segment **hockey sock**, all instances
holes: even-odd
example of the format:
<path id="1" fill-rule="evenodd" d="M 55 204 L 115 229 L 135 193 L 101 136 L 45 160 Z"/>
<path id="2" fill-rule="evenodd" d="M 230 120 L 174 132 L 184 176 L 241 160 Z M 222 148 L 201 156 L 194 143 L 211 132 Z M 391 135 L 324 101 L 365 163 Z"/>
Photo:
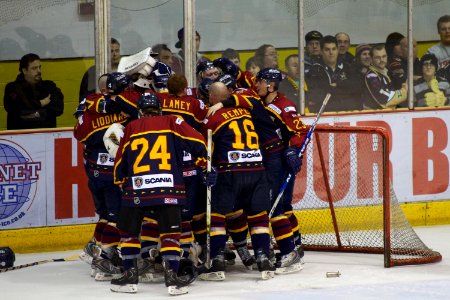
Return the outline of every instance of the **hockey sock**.
<path id="1" fill-rule="evenodd" d="M 160 235 L 161 245 L 160 251 L 163 261 L 168 262 L 170 267 L 174 272 L 178 272 L 180 257 L 180 253 L 181 251 L 180 246 L 180 242 L 179 242 L 181 234 L 179 233 L 163 233 Z"/>
<path id="2" fill-rule="evenodd" d="M 94 232 L 94 236 L 96 243 L 100 244 L 100 243 L 104 228 L 106 225 L 108 220 L 100 218 L 96 224 Z"/>
<path id="3" fill-rule="evenodd" d="M 293 211 L 286 211 L 285 214 L 288 218 L 291 224 L 292 231 L 294 238 L 295 245 L 301 245 L 301 237 L 299 229 L 300 229 L 299 226 L 298 220 Z"/>
<path id="4" fill-rule="evenodd" d="M 200 213 L 202 214 L 194 215 L 191 222 L 191 225 L 192 229 L 195 239 L 199 245 L 205 245 L 206 243 L 206 234 L 207 230 L 206 221 L 206 213 Z"/>
<path id="5" fill-rule="evenodd" d="M 100 241 L 102 249 L 106 249 L 112 247 L 117 247 L 120 241 L 120 236 L 119 231 L 116 226 L 116 223 L 110 222 L 108 222 L 105 226 L 103 230 L 103 233 Z"/>
<path id="6" fill-rule="evenodd" d="M 231 237 L 233 241 L 236 248 L 248 245 L 247 244 L 248 231 L 247 216 L 243 210 L 239 210 L 226 215 L 226 222 L 227 230 Z"/>
<path id="7" fill-rule="evenodd" d="M 253 247 L 253 249 L 262 249 L 268 257 L 269 253 L 270 242 L 269 225 L 269 218 L 266 211 L 264 211 L 256 214 L 248 215 L 248 222 L 250 229 L 251 238 Z"/>
<path id="8" fill-rule="evenodd" d="M 180 238 L 180 246 L 183 251 L 183 255 L 184 259 L 189 257 L 189 252 L 193 238 L 192 232 L 191 223 L 190 221 L 183 221 L 181 225 L 182 231 Z"/>
<path id="9" fill-rule="evenodd" d="M 278 216 L 270 219 L 271 224 L 274 237 L 276 241 L 281 254 L 284 255 L 289 253 L 294 250 L 295 245 L 294 244 L 294 239 L 292 231 L 291 224 L 287 216 L 283 215 Z"/>
<path id="10" fill-rule="evenodd" d="M 215 213 L 211 213 L 211 222 L 210 243 L 211 241 L 210 250 L 210 257 L 213 258 L 218 255 L 219 251 L 225 249 L 226 239 L 227 241 L 227 236 L 225 228 L 225 216 L 221 214 Z"/>
<path id="11" fill-rule="evenodd" d="M 141 252 L 140 254 L 141 258 L 145 259 L 150 257 L 149 251 L 153 248 L 157 248 L 159 241 L 159 233 L 158 222 L 154 219 L 148 217 L 144 217 L 141 228 L 140 241 L 141 239 Z"/>
<path id="12" fill-rule="evenodd" d="M 139 238 L 136 236 L 132 236 L 126 232 L 122 231 L 120 231 L 121 237 L 121 241 L 120 243 L 122 259 L 123 263 L 124 271 L 131 269 L 134 265 L 134 260 L 139 257 L 141 245 Z"/>

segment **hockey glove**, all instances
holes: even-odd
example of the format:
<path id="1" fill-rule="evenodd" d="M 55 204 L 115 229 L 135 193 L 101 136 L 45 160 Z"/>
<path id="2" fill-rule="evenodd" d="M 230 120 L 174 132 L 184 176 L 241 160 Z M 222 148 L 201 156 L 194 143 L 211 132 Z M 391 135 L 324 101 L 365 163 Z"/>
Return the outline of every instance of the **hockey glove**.
<path id="1" fill-rule="evenodd" d="M 300 158 L 298 154 L 298 149 L 294 147 L 288 147 L 284 152 L 284 154 L 288 168 L 289 172 L 294 175 L 295 175 L 300 171 L 302 163 L 302 155 Z"/>
<path id="2" fill-rule="evenodd" d="M 224 74 L 226 74 L 230 75 L 234 78 L 238 77 L 239 69 L 233 62 L 232 63 L 229 59 L 222 57 L 213 61 L 213 65 L 216 67 L 221 69 Z"/>
<path id="3" fill-rule="evenodd" d="M 211 187 L 215 185 L 216 183 L 218 174 L 216 168 L 212 167 L 210 172 L 204 172 L 204 182 L 207 187 Z"/>

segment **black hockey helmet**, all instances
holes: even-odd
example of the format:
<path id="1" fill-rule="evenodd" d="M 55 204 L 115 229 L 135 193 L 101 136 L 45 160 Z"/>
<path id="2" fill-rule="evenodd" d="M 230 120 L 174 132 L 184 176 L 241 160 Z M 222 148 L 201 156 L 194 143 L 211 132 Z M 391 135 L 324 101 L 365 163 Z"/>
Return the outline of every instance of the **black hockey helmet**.
<path id="1" fill-rule="evenodd" d="M 203 98 L 201 99 L 208 100 L 209 98 L 209 89 L 212 83 L 216 82 L 212 79 L 206 78 L 202 80 L 198 87 L 199 95 Z"/>
<path id="2" fill-rule="evenodd" d="M 283 78 L 282 74 L 278 69 L 272 68 L 266 68 L 261 70 L 257 73 L 256 78 L 258 80 L 264 80 L 268 83 L 273 82 L 275 82 L 275 88 L 277 89 L 279 85 Z"/>
<path id="3" fill-rule="evenodd" d="M 153 94 L 148 93 L 141 96 L 138 101 L 138 108 L 141 112 L 142 114 L 146 114 L 161 115 L 161 108 L 160 99 L 154 94 Z"/>
<path id="4" fill-rule="evenodd" d="M 219 82 L 225 83 L 224 84 L 228 87 L 226 88 L 230 88 L 234 90 L 236 89 L 236 82 L 234 78 L 231 75 L 227 74 L 223 74 L 225 75 L 221 75 L 217 80 Z"/>
<path id="5" fill-rule="evenodd" d="M 0 268 L 6 268 L 13 267 L 15 260 L 15 255 L 13 251 L 10 247 L 0 247 Z"/>
<path id="6" fill-rule="evenodd" d="M 131 82 L 131 78 L 127 75 L 119 72 L 114 72 L 109 74 L 108 73 L 107 79 L 107 83 L 106 81 L 108 91 L 113 95 L 117 95 L 124 91 L 127 87 L 129 87 Z"/>
<path id="7" fill-rule="evenodd" d="M 198 63 L 196 67 L 196 75 L 201 77 L 203 72 L 210 69 L 215 68 L 214 64 L 210 61 L 204 60 Z"/>

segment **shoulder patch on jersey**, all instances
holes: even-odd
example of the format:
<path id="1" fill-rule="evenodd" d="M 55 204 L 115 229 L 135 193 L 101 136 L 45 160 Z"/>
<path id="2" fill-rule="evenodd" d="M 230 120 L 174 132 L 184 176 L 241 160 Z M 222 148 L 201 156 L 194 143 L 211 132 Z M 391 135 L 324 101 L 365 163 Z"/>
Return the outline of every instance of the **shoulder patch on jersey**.
<path id="1" fill-rule="evenodd" d="M 295 107 L 293 106 L 287 106 L 289 107 L 285 107 L 284 110 L 286 112 L 296 111 Z"/>
<path id="2" fill-rule="evenodd" d="M 175 123 L 179 125 L 184 121 L 180 118 L 177 118 L 175 122 Z"/>
<path id="3" fill-rule="evenodd" d="M 269 104 L 268 107 L 273 110 L 278 114 L 281 114 L 281 110 L 276 106 L 273 104 Z"/>
<path id="4" fill-rule="evenodd" d="M 203 101 L 199 99 L 198 100 L 200 103 L 200 108 L 203 110 L 205 107 L 205 105 Z"/>

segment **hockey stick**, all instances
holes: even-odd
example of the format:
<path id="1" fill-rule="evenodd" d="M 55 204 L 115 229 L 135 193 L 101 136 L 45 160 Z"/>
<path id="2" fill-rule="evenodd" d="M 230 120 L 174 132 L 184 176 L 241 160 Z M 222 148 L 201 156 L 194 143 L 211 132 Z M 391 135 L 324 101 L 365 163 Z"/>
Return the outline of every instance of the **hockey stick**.
<path id="1" fill-rule="evenodd" d="M 307 133 L 306 137 L 301 146 L 298 156 L 301 157 L 305 151 L 307 146 L 309 143 L 311 139 L 312 134 L 315 128 L 317 123 L 320 118 L 323 111 L 331 96 L 331 94 L 327 93 L 324 100 L 322 105 L 313 122 L 308 132 Z M 269 218 L 271 218 L 288 184 L 292 177 L 292 173 L 289 173 L 283 184 L 275 201 L 271 209 L 269 214 Z"/>
<path id="2" fill-rule="evenodd" d="M 52 262 L 74 261 L 75 261 L 79 259 L 79 255 L 77 254 L 75 254 L 64 258 L 54 259 L 43 260 L 21 265 L 0 269 L 0 273 L 6 272 L 9 271 L 16 270 L 28 267 L 39 265 Z"/>
<path id="3" fill-rule="evenodd" d="M 207 226 L 206 249 L 206 266 L 208 269 L 211 265 L 210 249 L 211 247 L 210 241 L 211 227 L 211 186 L 207 186 L 207 196 L 206 219 Z M 212 166 L 211 158 L 212 152 L 212 130 L 208 128 L 207 135 L 207 173 L 211 172 Z"/>

